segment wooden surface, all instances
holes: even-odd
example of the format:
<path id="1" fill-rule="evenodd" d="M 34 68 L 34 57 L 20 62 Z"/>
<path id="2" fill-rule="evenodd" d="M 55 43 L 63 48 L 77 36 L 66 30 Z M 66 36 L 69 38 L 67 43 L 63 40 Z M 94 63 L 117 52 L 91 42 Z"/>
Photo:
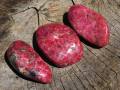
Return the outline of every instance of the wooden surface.
<path id="1" fill-rule="evenodd" d="M 68 0 L 0 0 L 0 90 L 120 90 L 120 0 Z M 74 1 L 75 4 L 79 3 L 91 8 L 100 13 L 106 18 L 109 24 L 110 28 L 110 41 L 109 45 L 104 48 L 100 49 L 94 49 L 84 44 L 84 58 L 78 63 L 69 67 L 65 68 L 62 69 L 51 66 L 53 73 L 54 74 L 52 83 L 47 85 L 36 83 L 29 81 L 23 79 L 17 76 L 8 66 L 5 61 L 4 56 L 5 51 L 8 47 L 11 42 L 15 40 L 20 39 L 25 41 L 32 45 L 32 37 L 34 32 L 37 28 L 40 24 L 41 25 L 52 22 L 63 22 L 63 16 L 65 12 L 67 12 L 70 6 L 73 5 L 73 1 Z"/>

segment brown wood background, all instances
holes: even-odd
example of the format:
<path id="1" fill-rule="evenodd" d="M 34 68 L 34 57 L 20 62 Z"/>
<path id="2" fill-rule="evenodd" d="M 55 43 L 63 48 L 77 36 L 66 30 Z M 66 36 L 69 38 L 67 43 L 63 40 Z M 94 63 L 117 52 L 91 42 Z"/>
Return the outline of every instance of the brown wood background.
<path id="1" fill-rule="evenodd" d="M 5 61 L 4 56 L 5 51 L 8 47 L 11 42 L 15 40 L 20 39 L 25 41 L 32 45 L 32 37 L 35 30 L 37 29 L 38 25 L 41 25 L 52 22 L 63 22 L 63 17 L 64 13 L 68 11 L 69 7 L 73 4 L 72 0 L 0 0 L 0 90 L 120 90 L 120 0 L 73 0 L 76 4 L 79 3 L 91 8 L 100 13 L 106 18 L 109 24 L 111 30 L 109 31 L 111 32 L 110 41 L 109 45 L 101 49 L 94 49 L 84 44 L 84 58 L 78 63 L 69 67 L 63 69 L 57 68 L 51 66 L 54 75 L 53 78 L 53 82 L 50 84 L 45 85 L 25 80 L 17 76 L 8 66 Z"/>

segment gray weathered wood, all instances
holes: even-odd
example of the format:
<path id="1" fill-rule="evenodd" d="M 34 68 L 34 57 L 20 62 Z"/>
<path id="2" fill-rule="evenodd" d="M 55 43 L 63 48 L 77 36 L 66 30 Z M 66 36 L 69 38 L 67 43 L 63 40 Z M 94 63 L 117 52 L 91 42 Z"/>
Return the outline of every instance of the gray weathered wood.
<path id="1" fill-rule="evenodd" d="M 0 0 L 0 54 L 0 90 L 120 90 L 120 1 L 118 0 Z M 51 66 L 53 73 L 53 80 L 51 84 L 46 84 L 48 85 L 33 82 L 25 80 L 19 77 L 12 71 L 10 69 L 7 65 L 4 59 L 4 54 L 6 50 L 11 42 L 18 39 L 23 40 L 30 44 L 32 47 L 32 38 L 33 34 L 38 27 L 39 26 L 47 23 L 56 22 L 63 22 L 63 15 L 67 12 L 71 5 L 73 5 L 73 1 L 76 4 L 82 4 L 100 13 L 105 17 L 108 22 L 109 23 L 111 36 L 110 37 L 110 41 L 109 45 L 103 48 L 99 49 L 95 49 L 88 46 L 83 43 L 84 47 L 84 56 L 82 60 L 76 64 L 65 68 L 58 68 Z"/>

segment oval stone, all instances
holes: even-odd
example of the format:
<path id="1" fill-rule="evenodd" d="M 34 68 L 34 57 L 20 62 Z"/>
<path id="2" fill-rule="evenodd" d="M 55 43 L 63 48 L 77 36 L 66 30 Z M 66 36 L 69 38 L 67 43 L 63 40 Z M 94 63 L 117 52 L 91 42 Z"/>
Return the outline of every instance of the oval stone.
<path id="1" fill-rule="evenodd" d="M 69 9 L 68 16 L 69 21 L 78 34 L 92 45 L 94 45 L 98 47 L 103 47 L 107 45 L 109 41 L 109 28 L 107 22 L 104 17 L 100 14 L 96 12 L 95 11 L 88 8 L 82 5 L 74 5 Z"/>
<path id="2" fill-rule="evenodd" d="M 36 53 L 32 47 L 23 41 L 19 40 L 15 41 L 9 46 L 9 47 L 6 52 L 6 56 L 8 61 L 13 67 L 15 70 L 24 76 L 38 82 L 43 83 L 50 83 L 52 80 L 52 73 L 50 68 L 47 64 L 47 63 L 44 62 L 40 56 Z"/>
<path id="3" fill-rule="evenodd" d="M 83 48 L 81 43 L 78 37 L 74 31 L 65 25 L 64 24 L 56 23 L 50 23 L 52 24 L 47 24 L 40 27 L 38 29 L 36 32 L 36 39 L 38 46 L 46 55 L 52 63 L 58 67 L 63 67 L 71 65 L 81 60 L 81 58 L 83 55 Z"/>

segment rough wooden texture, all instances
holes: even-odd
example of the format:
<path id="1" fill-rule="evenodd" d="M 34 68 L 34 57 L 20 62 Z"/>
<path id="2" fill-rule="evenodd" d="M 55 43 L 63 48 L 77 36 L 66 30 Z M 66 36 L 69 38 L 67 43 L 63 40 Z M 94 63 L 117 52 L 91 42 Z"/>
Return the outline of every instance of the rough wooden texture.
<path id="1" fill-rule="evenodd" d="M 120 35 L 120 0 L 0 0 L 0 90 L 120 90 Z M 87 6 L 102 14 L 107 20 L 109 24 L 111 31 L 110 29 L 111 34 L 110 39 L 110 44 L 104 48 L 100 49 L 95 49 L 88 46 L 84 44 L 84 58 L 78 63 L 72 66 L 62 69 L 51 66 L 54 75 L 53 78 L 53 82 L 50 84 L 46 85 L 33 82 L 25 80 L 19 77 L 10 69 L 6 63 L 4 58 L 4 54 L 10 43 L 15 40 L 20 39 L 25 41 L 32 45 L 32 37 L 35 30 L 37 29 L 38 25 L 41 25 L 52 22 L 63 22 L 63 16 L 65 12 L 67 12 L 70 6 L 73 5 L 73 1 L 75 4 L 79 3 Z"/>

